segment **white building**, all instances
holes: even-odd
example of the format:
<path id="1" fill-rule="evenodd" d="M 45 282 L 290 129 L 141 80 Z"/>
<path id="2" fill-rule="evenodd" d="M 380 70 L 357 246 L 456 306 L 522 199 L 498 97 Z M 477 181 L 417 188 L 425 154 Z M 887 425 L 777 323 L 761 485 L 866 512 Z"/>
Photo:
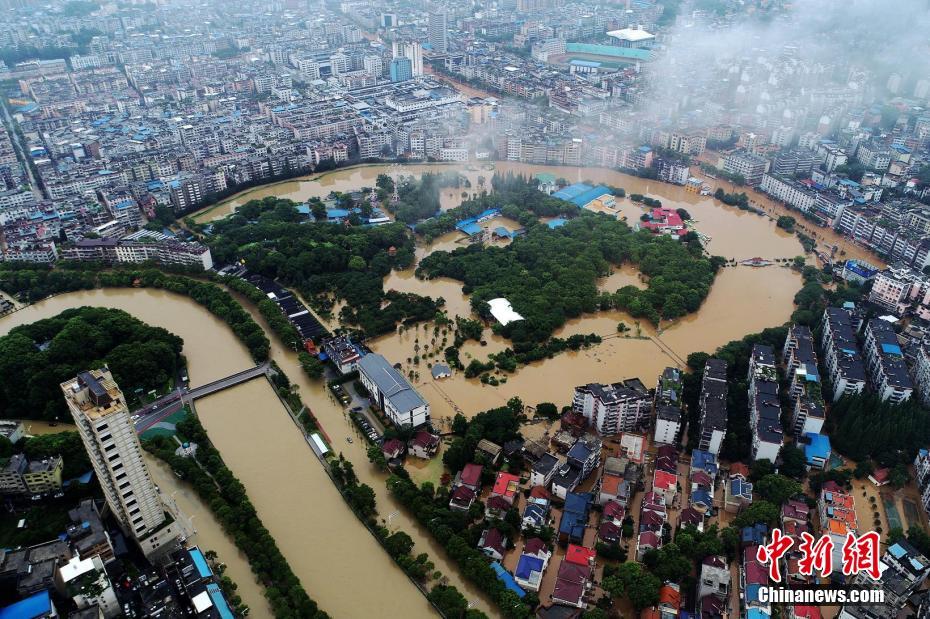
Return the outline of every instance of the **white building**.
<path id="1" fill-rule="evenodd" d="M 141 446 L 124 397 L 107 368 L 80 373 L 77 377 L 60 384 L 66 403 L 74 419 L 110 509 L 126 534 L 134 538 L 148 558 L 170 551 L 179 533 L 179 527 L 175 519 L 169 520 L 161 498 L 143 459 Z"/>
<path id="2" fill-rule="evenodd" d="M 660 444 L 674 444 L 681 430 L 681 423 L 682 413 L 680 408 L 673 406 L 661 405 L 656 407 L 656 415 L 654 433 L 654 442 Z"/>
<path id="3" fill-rule="evenodd" d="M 637 378 L 611 384 L 603 384 L 593 383 L 576 387 L 572 404 L 574 412 L 584 415 L 590 425 L 603 435 L 608 435 L 635 430 L 649 420 L 652 404 L 647 388 Z"/>
<path id="4" fill-rule="evenodd" d="M 913 389 L 913 385 L 909 376 L 901 348 L 893 329 L 889 323 L 881 319 L 873 319 L 867 322 L 864 347 L 867 368 L 872 386 L 882 400 L 898 404 L 910 399 Z"/>
<path id="5" fill-rule="evenodd" d="M 777 199 L 805 213 L 809 212 L 814 208 L 817 201 L 817 192 L 809 189 L 800 183 L 792 179 L 788 179 L 770 174 L 763 174 L 760 190 Z"/>
<path id="6" fill-rule="evenodd" d="M 824 356 L 825 365 L 833 387 L 832 400 L 835 401 L 844 395 L 852 395 L 862 393 L 866 384 L 865 368 L 856 338 L 849 313 L 843 309 L 830 307 L 825 310 L 822 326 L 821 344 Z"/>
<path id="7" fill-rule="evenodd" d="M 922 403 L 926 406 L 930 406 L 930 351 L 927 346 L 922 344 L 918 348 L 916 359 L 913 369 L 914 375 L 914 384 Z"/>
<path id="8" fill-rule="evenodd" d="M 429 422 L 430 406 L 426 401 L 401 374 L 398 370 L 391 366 L 383 356 L 375 353 L 368 353 L 357 362 L 360 381 L 369 392 L 372 400 L 397 426 L 407 425 L 416 428 Z"/>
<path id="9" fill-rule="evenodd" d="M 104 567 L 104 563 L 99 555 L 84 559 L 75 556 L 56 570 L 55 579 L 56 589 L 65 597 L 70 597 L 80 611 L 95 604 L 106 618 L 122 616 L 122 611 Z"/>

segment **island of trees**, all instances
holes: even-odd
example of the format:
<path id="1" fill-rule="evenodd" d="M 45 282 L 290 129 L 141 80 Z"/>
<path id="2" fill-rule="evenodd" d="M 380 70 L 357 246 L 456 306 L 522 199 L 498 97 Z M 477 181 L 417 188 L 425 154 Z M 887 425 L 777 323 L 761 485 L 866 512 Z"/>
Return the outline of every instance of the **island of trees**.
<path id="1" fill-rule="evenodd" d="M 698 309 L 709 291 L 717 270 L 725 261 L 721 258 L 705 256 L 699 241 L 682 243 L 645 232 L 634 233 L 626 224 L 611 217 L 579 210 L 576 206 L 536 191 L 534 183 L 522 177 L 509 175 L 492 179 L 496 192 L 467 202 L 442 216 L 454 217 L 490 206 L 499 206 L 504 215 L 515 218 L 526 227 L 526 233 L 504 248 L 475 245 L 450 252 L 434 252 L 420 262 L 416 275 L 427 278 L 448 277 L 464 282 L 463 292 L 471 295 L 472 310 L 481 318 L 490 318 L 488 300 L 504 296 L 525 320 L 510 323 L 500 331 L 516 343 L 543 342 L 568 319 L 596 311 L 617 308 L 656 324 L 663 319 L 674 319 Z M 646 291 L 629 285 L 613 293 L 597 291 L 597 279 L 609 275 L 612 266 L 633 263 L 650 279 Z M 538 216 L 571 214 L 575 218 L 555 230 L 538 222 Z"/>
<path id="2" fill-rule="evenodd" d="M 295 288 L 320 311 L 329 311 L 338 298 L 346 302 L 339 315 L 342 324 L 357 327 L 370 337 L 393 331 L 399 322 L 417 322 L 433 318 L 443 304 L 443 300 L 383 290 L 383 279 L 394 268 L 403 269 L 412 265 L 414 258 L 414 244 L 405 227 L 398 223 L 372 227 L 317 224 L 298 212 L 294 201 L 271 197 L 247 202 L 230 217 L 215 223 L 209 243 L 215 260 L 220 263 L 242 260 L 249 270 L 275 279 Z"/>
<path id="3" fill-rule="evenodd" d="M 129 395 L 136 389 L 148 390 L 164 387 L 174 375 L 181 362 L 182 339 L 164 329 L 147 325 L 121 310 L 90 307 L 65 310 L 57 316 L 15 328 L 7 335 L 0 338 L 0 375 L 9 378 L 0 382 L 0 417 L 57 419 L 66 418 L 68 413 L 60 391 L 60 383 L 84 371 L 107 364 L 117 381 Z"/>

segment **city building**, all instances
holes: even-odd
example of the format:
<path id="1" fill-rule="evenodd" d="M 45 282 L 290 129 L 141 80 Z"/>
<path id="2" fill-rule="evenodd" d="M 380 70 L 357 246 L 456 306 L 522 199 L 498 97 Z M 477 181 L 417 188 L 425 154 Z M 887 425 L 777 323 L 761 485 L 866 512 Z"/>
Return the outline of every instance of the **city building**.
<path id="1" fill-rule="evenodd" d="M 125 533 L 137 542 L 147 557 L 160 558 L 172 549 L 181 531 L 174 517 L 168 513 L 143 459 L 141 446 L 124 397 L 107 367 L 82 373 L 60 385 L 111 511 Z"/>
<path id="2" fill-rule="evenodd" d="M 611 435 L 635 430 L 647 423 L 651 414 L 652 403 L 648 390 L 639 379 L 628 379 L 624 381 L 611 384 L 603 384 L 593 383 L 576 387 L 572 402 L 573 412 L 583 415 L 591 427 L 595 428 L 601 435 Z"/>
<path id="3" fill-rule="evenodd" d="M 726 432 L 727 420 L 727 363 L 721 359 L 709 358 L 706 363 L 703 374 L 701 392 L 699 401 L 700 411 L 700 431 L 698 448 L 718 455 Z"/>
<path id="4" fill-rule="evenodd" d="M 909 376 L 901 347 L 893 328 L 887 321 L 876 318 L 866 322 L 864 349 L 871 386 L 883 401 L 899 404 L 909 399 L 913 391 L 913 385 Z"/>
<path id="5" fill-rule="evenodd" d="M 432 53 L 444 53 L 448 51 L 447 14 L 444 10 L 440 11 L 430 12 L 428 18 L 428 39 Z"/>
<path id="6" fill-rule="evenodd" d="M 391 60 L 389 66 L 389 71 L 391 82 L 401 82 L 413 79 L 413 65 L 411 60 L 406 57 L 398 57 Z"/>
<path id="7" fill-rule="evenodd" d="M 852 395 L 862 393 L 866 384 L 866 374 L 849 311 L 841 308 L 829 307 L 825 309 L 822 325 L 821 346 L 824 356 L 824 361 L 833 390 L 830 398 L 835 401 L 844 395 Z"/>
<path id="8" fill-rule="evenodd" d="M 390 365 L 384 357 L 373 352 L 360 358 L 357 363 L 360 381 L 370 394 L 374 403 L 398 426 L 406 425 L 417 428 L 429 422 L 430 406 L 397 369 Z"/>
<path id="9" fill-rule="evenodd" d="M 906 540 L 902 539 L 888 546 L 881 558 L 879 567 L 881 574 L 876 583 L 869 574 L 862 572 L 853 577 L 853 584 L 862 587 L 879 586 L 884 592 L 884 604 L 871 606 L 845 605 L 840 612 L 839 617 L 861 619 L 865 617 L 872 619 L 894 619 L 909 601 L 910 597 L 923 585 L 930 573 L 930 560 Z"/>
<path id="10" fill-rule="evenodd" d="M 85 558 L 74 556 L 66 563 L 58 567 L 55 576 L 55 584 L 58 591 L 63 597 L 70 598 L 77 608 L 81 610 L 91 607 L 96 606 L 106 619 L 122 616 L 122 609 L 118 601 L 111 582 L 105 570 L 103 561 L 99 555 Z"/>
<path id="11" fill-rule="evenodd" d="M 856 514 L 853 495 L 847 493 L 832 481 L 827 481 L 822 487 L 818 499 L 818 511 L 820 518 L 821 534 L 829 536 L 833 543 L 833 565 L 842 565 L 842 550 L 848 533 L 858 534 L 859 525 Z M 834 576 L 838 573 L 834 570 Z"/>
<path id="12" fill-rule="evenodd" d="M 769 164 L 768 160 L 758 155 L 745 151 L 734 151 L 721 158 L 720 167 L 723 171 L 731 174 L 743 176 L 747 185 L 752 186 L 759 185 L 762 181 Z"/>
<path id="13" fill-rule="evenodd" d="M 779 390 L 774 351 L 770 346 L 755 344 L 752 349 L 749 362 L 748 389 L 750 409 L 750 428 L 752 432 L 752 441 L 751 452 L 753 460 L 766 459 L 774 463 L 783 444 L 783 431 L 780 420 L 781 408 L 778 394 Z"/>

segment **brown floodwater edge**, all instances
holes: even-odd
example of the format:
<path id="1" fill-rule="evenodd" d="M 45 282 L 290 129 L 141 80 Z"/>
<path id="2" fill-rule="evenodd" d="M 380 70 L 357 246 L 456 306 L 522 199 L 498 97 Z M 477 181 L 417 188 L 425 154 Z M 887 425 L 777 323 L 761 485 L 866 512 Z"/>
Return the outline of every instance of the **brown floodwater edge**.
<path id="1" fill-rule="evenodd" d="M 280 402 L 269 386 L 264 396 L 237 391 L 242 385 L 197 402 L 197 411 L 228 467 L 241 479 L 253 504 L 311 597 L 332 616 L 365 616 L 383 611 L 386 602 L 414 617 L 435 616 L 427 601 L 353 515 L 300 434 L 286 418 Z M 182 337 L 192 385 L 203 384 L 253 366 L 252 360 L 227 325 L 189 299 L 160 289 L 98 289 L 56 295 L 0 319 L 0 335 L 19 325 L 54 316 L 67 309 L 86 305 L 119 308 L 152 325 L 163 327 Z M 484 595 L 462 578 L 439 544 L 407 514 L 385 489 L 386 476 L 369 463 L 365 446 L 360 436 L 350 444 L 344 438 L 357 433 L 341 406 L 328 394 L 322 381 L 310 381 L 302 371 L 296 353 L 281 346 L 255 308 L 240 298 L 244 306 L 267 332 L 272 343 L 270 356 L 294 382 L 304 402 L 311 408 L 339 452 L 352 462 L 360 482 L 370 485 L 376 493 L 380 517 L 391 531 L 401 530 L 409 534 L 416 544 L 415 553 L 426 552 L 436 567 L 476 607 L 490 616 L 499 616 Z M 210 520 L 214 529 L 221 530 L 208 512 L 193 521 L 199 530 Z M 235 558 L 220 552 L 221 559 L 230 564 Z M 356 581 L 366 583 L 366 587 L 354 587 Z"/>
<path id="2" fill-rule="evenodd" d="M 418 163 L 414 164 L 382 163 L 360 164 L 275 182 L 245 190 L 189 215 L 199 222 L 208 221 L 227 215 L 250 199 L 258 199 L 272 195 L 303 201 L 311 197 L 323 197 L 333 190 L 342 191 L 361 188 L 363 182 L 371 186 L 379 173 L 384 173 L 396 177 L 400 175 L 414 175 L 430 172 L 457 171 L 472 182 L 471 193 L 479 190 L 476 180 L 478 176 L 484 176 L 489 181 L 493 172 L 511 172 L 531 175 L 543 172 L 574 182 L 587 180 L 625 188 L 628 194 L 637 193 L 662 199 L 664 204 L 669 200 L 676 202 L 675 207 L 715 202 L 720 207 L 730 209 L 749 217 L 758 217 L 753 214 L 723 205 L 712 198 L 688 191 L 683 187 L 656 180 L 641 178 L 607 168 L 544 165 L 505 161 L 486 161 L 465 163 Z M 695 163 L 692 167 L 695 175 L 701 177 L 714 189 L 719 186 L 730 192 L 746 191 L 750 196 L 753 205 L 764 210 L 772 221 L 780 215 L 790 215 L 798 219 L 797 227 L 820 242 L 835 245 L 846 254 L 841 257 L 865 260 L 882 267 L 885 263 L 868 249 L 858 245 L 829 228 L 820 228 L 808 223 L 784 205 L 751 188 L 736 186 L 722 179 L 711 179 L 700 171 Z M 441 196 L 442 210 L 457 206 L 461 201 L 459 190 L 444 189 Z M 755 255 L 740 255 L 741 260 Z"/>

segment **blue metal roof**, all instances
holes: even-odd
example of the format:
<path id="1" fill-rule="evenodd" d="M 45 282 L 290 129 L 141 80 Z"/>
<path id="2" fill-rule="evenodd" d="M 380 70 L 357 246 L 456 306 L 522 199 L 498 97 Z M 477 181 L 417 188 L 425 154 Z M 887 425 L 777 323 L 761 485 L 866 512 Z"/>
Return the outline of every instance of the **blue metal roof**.
<path id="1" fill-rule="evenodd" d="M 212 572 L 204 556 L 200 550 L 197 547 L 189 549 L 189 553 L 198 571 L 199 575 L 203 578 L 208 578 L 212 576 Z"/>
<path id="2" fill-rule="evenodd" d="M 826 461 L 830 456 L 832 450 L 829 437 L 823 434 L 806 432 L 804 437 L 807 441 L 804 447 L 805 457 L 808 463 L 812 463 L 815 459 Z"/>
<path id="3" fill-rule="evenodd" d="M 903 356 L 901 349 L 897 344 L 886 343 L 882 343 L 881 345 L 883 353 L 891 354 L 899 356 Z"/>
<path id="4" fill-rule="evenodd" d="M 461 231 L 471 236 L 482 233 L 482 228 L 478 224 L 474 223 L 468 223 L 466 224 L 458 224 L 456 227 Z"/>
<path id="5" fill-rule="evenodd" d="M 221 619 L 235 619 L 234 615 L 231 611 L 218 585 L 213 582 L 205 587 L 213 603 L 220 615 Z"/>
<path id="6" fill-rule="evenodd" d="M 521 555 L 518 565 L 515 571 L 515 576 L 525 580 L 529 578 L 532 571 L 542 572 L 544 563 L 543 560 L 537 557 L 529 555 Z"/>
<path id="7" fill-rule="evenodd" d="M 25 599 L 0 609 L 0 619 L 32 619 L 46 614 L 51 611 L 51 602 L 48 590 L 35 594 Z"/>
<path id="8" fill-rule="evenodd" d="M 492 567 L 497 575 L 497 578 L 504 583 L 505 587 L 518 595 L 518 597 L 522 598 L 526 596 L 526 592 L 518 585 L 511 574 L 507 571 L 497 562 L 493 562 Z"/>

